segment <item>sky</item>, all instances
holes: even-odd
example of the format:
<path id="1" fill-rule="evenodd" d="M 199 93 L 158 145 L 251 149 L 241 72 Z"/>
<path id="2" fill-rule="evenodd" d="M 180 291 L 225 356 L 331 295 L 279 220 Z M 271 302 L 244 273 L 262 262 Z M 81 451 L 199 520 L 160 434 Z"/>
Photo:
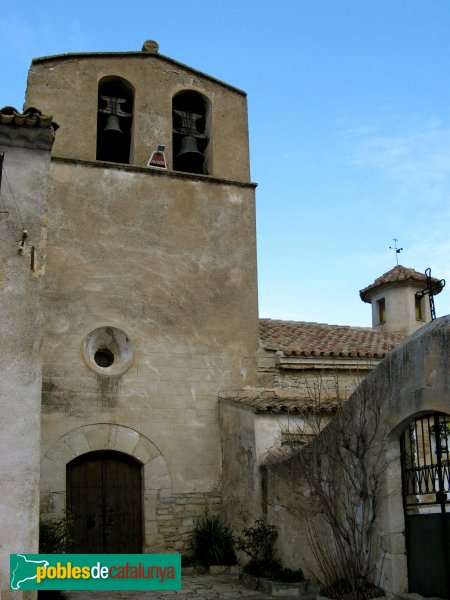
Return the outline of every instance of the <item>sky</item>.
<path id="1" fill-rule="evenodd" d="M 0 106 L 23 107 L 27 73 L 32 58 L 70 52 L 139 51 L 147 38 L 159 42 L 160 53 L 247 91 L 248 101 L 252 181 L 256 181 L 259 306 L 260 317 L 361 326 L 371 326 L 371 307 L 360 300 L 358 292 L 396 264 L 394 238 L 398 238 L 399 263 L 422 272 L 430 266 L 433 276 L 449 280 L 449 285 L 435 300 L 437 317 L 450 313 L 450 2 L 446 0 L 226 0 L 168 0 L 159 3 L 146 0 L 112 0 L 108 2 L 44 0 L 9 3 L 2 2 L 0 24 Z"/>

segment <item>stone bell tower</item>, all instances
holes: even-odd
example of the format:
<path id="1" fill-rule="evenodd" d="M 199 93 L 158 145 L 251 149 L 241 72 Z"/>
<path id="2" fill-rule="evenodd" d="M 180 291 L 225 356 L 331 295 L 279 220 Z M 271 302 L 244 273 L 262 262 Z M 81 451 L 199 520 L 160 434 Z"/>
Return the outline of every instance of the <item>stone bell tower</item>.
<path id="1" fill-rule="evenodd" d="M 48 230 L 42 412 L 41 509 L 49 517 L 61 516 L 65 508 L 75 516 L 75 550 L 81 552 L 114 552 L 182 550 L 196 514 L 220 509 L 221 460 L 217 398 L 219 390 L 254 385 L 256 377 L 257 303 L 254 185 L 250 183 L 246 96 L 242 91 L 162 55 L 155 42 L 146 42 L 141 52 L 79 53 L 33 59 L 28 79 L 27 104 L 42 107 L 60 126 L 52 154 Z"/>

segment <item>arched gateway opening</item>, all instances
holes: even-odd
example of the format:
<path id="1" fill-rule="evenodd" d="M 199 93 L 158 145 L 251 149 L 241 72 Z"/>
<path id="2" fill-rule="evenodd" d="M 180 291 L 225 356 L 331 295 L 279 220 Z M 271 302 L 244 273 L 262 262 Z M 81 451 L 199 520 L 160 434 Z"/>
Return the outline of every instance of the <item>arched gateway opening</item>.
<path id="1" fill-rule="evenodd" d="M 120 452 L 108 450 L 89 452 L 78 457 L 67 463 L 67 510 L 73 517 L 73 552 L 80 553 L 141 553 L 143 541 L 142 526 L 142 468 L 140 463 L 133 458 Z"/>
<path id="2" fill-rule="evenodd" d="M 408 570 L 409 591 L 424 595 L 445 598 L 450 598 L 450 424 L 450 416 L 435 412 L 422 415 L 409 423 L 401 438 L 403 490 Z"/>

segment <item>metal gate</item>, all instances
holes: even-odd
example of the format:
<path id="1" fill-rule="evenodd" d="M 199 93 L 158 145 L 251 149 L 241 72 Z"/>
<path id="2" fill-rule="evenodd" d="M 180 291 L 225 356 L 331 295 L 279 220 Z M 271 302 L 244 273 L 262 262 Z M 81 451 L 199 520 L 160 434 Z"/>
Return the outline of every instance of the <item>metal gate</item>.
<path id="1" fill-rule="evenodd" d="M 67 466 L 67 508 L 73 519 L 73 552 L 80 553 L 142 553 L 142 492 L 141 465 L 134 459 L 120 452 L 108 451 L 99 451 L 85 454 L 71 461 Z"/>
<path id="2" fill-rule="evenodd" d="M 450 465 L 449 457 L 450 445 L 450 416 L 438 413 L 430 413 L 413 421 L 408 425 L 401 438 L 403 491 L 406 532 L 406 544 L 408 568 L 409 592 L 415 592 L 425 596 L 433 596 L 443 598 L 450 598 Z"/>

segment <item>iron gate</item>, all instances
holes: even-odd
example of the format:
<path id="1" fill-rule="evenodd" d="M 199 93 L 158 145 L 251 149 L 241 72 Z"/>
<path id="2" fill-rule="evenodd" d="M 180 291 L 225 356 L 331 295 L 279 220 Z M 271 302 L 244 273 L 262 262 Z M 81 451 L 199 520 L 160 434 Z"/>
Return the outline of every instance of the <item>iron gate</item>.
<path id="1" fill-rule="evenodd" d="M 408 569 L 409 591 L 428 596 L 435 596 L 443 598 L 450 598 L 450 465 L 449 457 L 450 445 L 450 416 L 438 413 L 430 413 L 413 421 L 408 425 L 401 438 L 403 495 L 405 513 L 406 543 Z"/>

